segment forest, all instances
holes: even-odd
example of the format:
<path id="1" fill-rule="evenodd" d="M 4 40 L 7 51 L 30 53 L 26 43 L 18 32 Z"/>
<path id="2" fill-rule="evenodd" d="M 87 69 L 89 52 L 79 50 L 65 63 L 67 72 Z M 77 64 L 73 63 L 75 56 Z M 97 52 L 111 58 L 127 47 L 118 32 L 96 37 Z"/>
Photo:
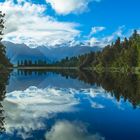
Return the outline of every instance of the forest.
<path id="1" fill-rule="evenodd" d="M 111 44 L 108 45 L 103 48 L 102 51 L 94 52 L 90 52 L 90 53 L 78 56 L 70 57 L 72 58 L 67 57 L 61 60 L 50 64 L 45 60 L 37 60 L 33 62 L 32 60 L 18 60 L 17 65 L 17 67 L 23 67 L 27 66 L 34 67 L 38 67 L 42 66 L 49 67 L 73 67 L 81 69 L 89 68 L 92 69 L 115 69 L 113 68 L 129 70 L 133 68 L 139 68 L 140 66 L 140 36 L 137 31 L 138 30 L 134 30 L 133 34 L 128 38 L 124 38 L 123 41 L 119 36 L 116 40 L 116 41 Z M 1 11 L 0 14 L 0 68 L 3 68 L 8 66 L 12 66 L 9 59 L 6 56 L 5 46 L 1 43 L 2 37 L 3 37 L 4 23 L 4 16 L 5 16 Z"/>
<path id="2" fill-rule="evenodd" d="M 18 59 L 17 66 L 20 67 L 45 67 L 43 66 L 48 67 L 50 66 L 49 62 L 48 64 L 46 60 L 42 60 L 40 59 L 32 61 L 30 58 L 29 60 L 27 59 L 24 60 L 19 61 Z"/>
<path id="3" fill-rule="evenodd" d="M 120 40 L 122 39 L 119 37 L 117 39 L 114 43 L 103 48 L 103 50 L 98 52 L 92 52 L 88 54 L 77 56 L 79 57 L 66 58 L 53 64 L 54 66 L 69 67 L 77 67 L 81 69 L 86 68 L 94 68 L 99 69 L 106 68 L 122 68 L 128 70 L 132 68 L 140 67 L 140 36 L 135 29 L 134 32 L 129 38 L 124 38 L 124 40 Z"/>

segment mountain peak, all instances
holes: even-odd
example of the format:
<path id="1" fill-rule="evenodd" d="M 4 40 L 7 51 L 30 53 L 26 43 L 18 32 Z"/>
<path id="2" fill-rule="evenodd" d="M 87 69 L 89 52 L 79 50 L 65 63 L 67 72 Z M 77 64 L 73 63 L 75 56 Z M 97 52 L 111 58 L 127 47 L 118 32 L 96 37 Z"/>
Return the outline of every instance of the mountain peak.
<path id="1" fill-rule="evenodd" d="M 95 51 L 99 51 L 102 49 L 98 47 L 89 47 L 82 44 L 82 45 L 69 46 L 68 44 L 63 44 L 62 46 L 58 46 L 54 48 L 48 48 L 48 46 L 39 46 L 36 48 L 31 48 L 28 46 L 24 44 L 15 44 L 11 42 L 6 42 L 4 41 L 3 43 L 6 47 L 6 53 L 8 58 L 10 58 L 11 62 L 15 64 L 19 60 L 26 60 L 24 59 L 34 60 L 32 61 L 41 59 L 44 60 L 48 60 L 49 63 L 60 60 L 66 57 L 71 57 L 76 56 L 87 53 Z"/>

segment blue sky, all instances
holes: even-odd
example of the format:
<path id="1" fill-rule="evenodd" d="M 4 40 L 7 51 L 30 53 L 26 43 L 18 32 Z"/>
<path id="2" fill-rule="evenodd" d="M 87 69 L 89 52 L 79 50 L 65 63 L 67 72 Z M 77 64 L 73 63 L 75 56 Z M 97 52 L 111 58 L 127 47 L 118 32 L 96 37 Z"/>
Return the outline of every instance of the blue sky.
<path id="1" fill-rule="evenodd" d="M 61 44 L 65 43 L 72 42 L 71 44 L 75 44 L 81 42 L 87 43 L 91 46 L 95 46 L 98 45 L 102 47 L 113 41 L 118 36 L 122 37 L 126 36 L 130 36 L 130 35 L 134 29 L 140 30 L 140 1 L 138 0 L 16 0 L 5 0 L 7 1 L 0 0 L 0 6 L 1 10 L 7 14 L 6 19 L 7 23 L 6 24 L 7 28 L 5 32 L 5 36 L 4 39 L 10 41 L 18 43 L 24 43 L 30 46 L 46 45 L 50 46 L 54 46 L 57 44 Z M 12 27 L 8 28 L 12 23 L 16 26 Z M 19 23 L 18 21 L 19 17 L 20 19 Z M 24 18 L 26 20 L 23 22 Z"/>
<path id="2" fill-rule="evenodd" d="M 137 28 L 136 29 L 140 27 L 140 1 L 138 0 L 101 0 L 101 1 L 97 3 L 93 2 L 89 4 L 89 10 L 81 14 L 71 14 L 64 16 L 60 15 L 60 16 L 55 14 L 55 12 L 51 12 L 52 15 L 54 15 L 61 20 L 67 21 L 71 21 L 79 23 L 84 26 L 82 28 L 85 33 L 88 33 L 93 26 L 103 26 L 107 28 L 109 33 L 113 32 L 114 31 L 120 26 L 121 26 L 125 25 L 127 29 L 135 28 Z"/>

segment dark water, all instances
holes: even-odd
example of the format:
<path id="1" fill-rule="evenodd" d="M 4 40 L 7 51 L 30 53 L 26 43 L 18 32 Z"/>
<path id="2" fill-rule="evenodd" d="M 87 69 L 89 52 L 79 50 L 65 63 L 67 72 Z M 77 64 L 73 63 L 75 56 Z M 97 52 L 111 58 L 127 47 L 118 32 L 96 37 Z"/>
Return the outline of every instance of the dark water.
<path id="1" fill-rule="evenodd" d="M 53 71 L 21 70 L 19 71 L 15 70 L 10 73 L 0 73 L 0 140 L 20 140 L 24 139 L 31 140 L 140 140 L 140 76 L 133 74 L 105 73 L 100 74 L 87 71 Z"/>

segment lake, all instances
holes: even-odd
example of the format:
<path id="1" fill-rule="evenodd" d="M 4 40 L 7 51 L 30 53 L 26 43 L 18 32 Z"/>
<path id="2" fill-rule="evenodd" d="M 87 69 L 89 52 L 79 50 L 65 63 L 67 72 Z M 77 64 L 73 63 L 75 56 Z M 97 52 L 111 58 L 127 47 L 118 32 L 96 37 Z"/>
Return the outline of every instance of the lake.
<path id="1" fill-rule="evenodd" d="M 135 74 L 107 73 L 109 72 L 99 73 L 87 71 L 65 70 L 20 70 L 14 69 L 12 72 L 0 73 L 0 123 L 0 140 L 20 140 L 24 139 L 31 140 L 140 140 L 140 76 Z"/>

